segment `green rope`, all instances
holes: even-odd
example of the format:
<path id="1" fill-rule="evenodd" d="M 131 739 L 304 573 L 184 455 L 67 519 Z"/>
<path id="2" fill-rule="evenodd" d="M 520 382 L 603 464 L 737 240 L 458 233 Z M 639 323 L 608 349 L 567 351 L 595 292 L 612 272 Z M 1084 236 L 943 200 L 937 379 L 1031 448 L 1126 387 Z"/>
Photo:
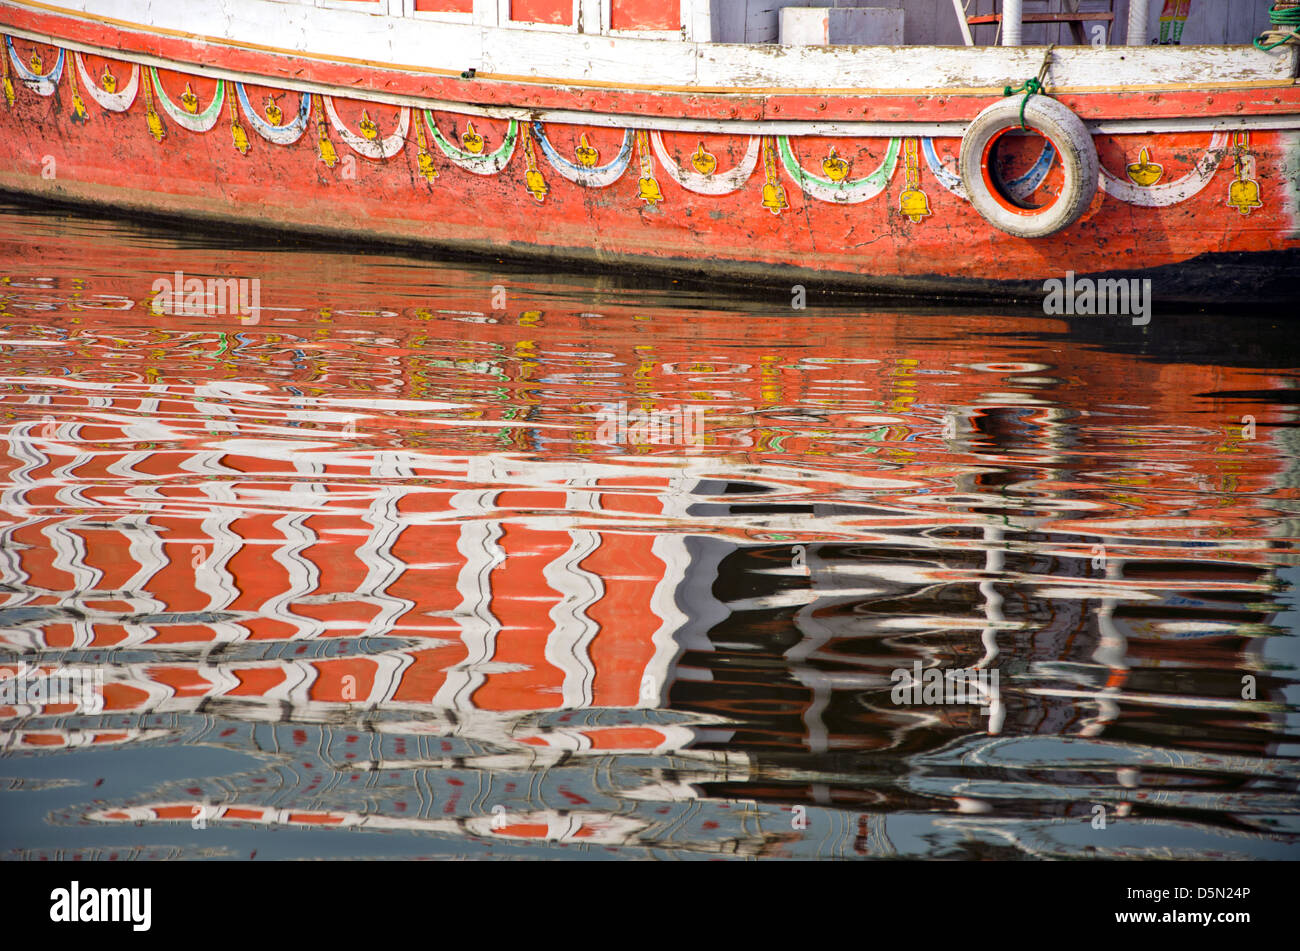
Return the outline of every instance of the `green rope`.
<path id="1" fill-rule="evenodd" d="M 1051 65 L 1052 54 L 1057 46 L 1054 42 L 1046 48 L 1038 76 L 1026 80 L 1022 85 L 1014 87 L 1010 85 L 1004 87 L 1003 96 L 1007 97 L 1021 92 L 1025 93 L 1020 109 L 1020 119 L 1022 131 L 1030 129 L 1025 120 L 1025 112 L 1029 99 L 1036 94 L 1048 95 L 1045 90 L 1045 81 Z"/>
<path id="2" fill-rule="evenodd" d="M 1025 112 L 1029 99 L 1036 94 L 1043 94 L 1043 83 L 1037 78 L 1029 78 L 1021 85 L 1013 87 L 1009 85 L 1004 87 L 1003 96 L 1008 97 L 1021 92 L 1025 93 L 1020 109 L 1020 115 L 1021 129 L 1029 130 L 1025 120 Z"/>
<path id="3" fill-rule="evenodd" d="M 1279 27 L 1290 30 L 1276 42 L 1269 45 L 1262 45 L 1266 36 L 1281 33 L 1281 30 L 1272 30 L 1254 40 L 1254 46 L 1261 51 L 1267 52 L 1275 49 L 1293 39 L 1300 38 L 1300 7 L 1269 10 L 1270 24 L 1275 27 Z"/>

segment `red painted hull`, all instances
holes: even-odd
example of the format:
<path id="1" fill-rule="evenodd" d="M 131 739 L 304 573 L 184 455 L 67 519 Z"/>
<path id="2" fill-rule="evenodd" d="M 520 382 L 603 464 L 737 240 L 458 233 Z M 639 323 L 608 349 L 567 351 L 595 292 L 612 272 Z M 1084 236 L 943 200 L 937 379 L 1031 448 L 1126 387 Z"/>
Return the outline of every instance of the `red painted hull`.
<path id="1" fill-rule="evenodd" d="M 1300 115 L 1300 92 L 1294 84 L 1267 89 L 1178 89 L 1143 95 L 1120 90 L 1062 95 L 1061 100 L 1090 122 L 1150 117 L 1163 131 L 1094 136 L 1103 168 L 1118 185 L 1098 192 L 1081 221 L 1048 238 L 1012 238 L 985 221 L 952 183 L 960 138 L 783 136 L 661 132 L 569 124 L 530 124 L 380 103 L 356 93 L 458 97 L 475 103 L 574 109 L 608 117 L 611 113 L 767 119 L 830 117 L 876 120 L 966 121 L 998 96 L 937 94 L 929 97 L 683 94 L 542 87 L 537 84 L 416 76 L 369 66 L 287 58 L 255 48 L 221 48 L 50 14 L 0 6 L 0 30 L 48 37 L 120 58 L 65 54 L 61 75 L 44 96 L 16 70 L 38 55 L 46 77 L 54 73 L 60 45 L 15 37 L 9 58 L 15 100 L 0 112 L 0 191 L 119 210 L 317 234 L 353 245 L 376 241 L 666 269 L 769 283 L 842 284 L 897 291 L 1041 293 L 1045 279 L 1139 271 L 1158 279 L 1153 294 L 1160 303 L 1274 296 L 1258 274 L 1273 275 L 1285 298 L 1300 267 L 1300 187 L 1289 177 L 1300 156 L 1300 134 L 1284 127 Z M 140 75 L 140 92 L 123 112 L 102 107 L 83 86 L 106 69 L 125 84 L 135 57 L 156 57 L 176 67 Z M 277 144 L 256 132 L 267 104 L 275 102 L 283 130 L 297 118 L 302 84 L 349 91 L 327 119 L 322 95 L 308 95 L 303 133 L 290 144 Z M 1265 123 L 1245 135 L 1177 130 L 1176 119 L 1228 115 Z M 196 123 L 224 90 L 224 103 L 207 132 L 188 131 L 164 107 L 180 108 L 187 85 L 194 97 Z M 702 194 L 679 181 L 714 184 L 749 156 L 755 167 L 725 194 Z M 507 144 L 515 128 L 513 150 L 490 175 L 465 168 Z M 1031 175 L 1035 149 L 1028 140 L 1011 160 L 1013 174 Z M 1148 186 L 1132 176 L 1143 149 L 1162 178 Z M 265 85 L 237 84 L 188 70 L 265 79 Z M 390 157 L 366 156 L 391 134 L 397 147 Z M 853 189 L 831 182 L 836 157 Z M 569 180 L 605 171 L 599 185 Z"/>

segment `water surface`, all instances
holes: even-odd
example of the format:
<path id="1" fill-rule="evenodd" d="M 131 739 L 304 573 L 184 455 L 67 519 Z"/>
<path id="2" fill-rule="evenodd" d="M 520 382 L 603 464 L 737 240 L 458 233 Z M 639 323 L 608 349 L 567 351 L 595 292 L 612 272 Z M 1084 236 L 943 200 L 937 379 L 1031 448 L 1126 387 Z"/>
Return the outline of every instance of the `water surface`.
<path id="1" fill-rule="evenodd" d="M 1253 314 L 1057 319 L 1027 310 L 901 309 L 763 298 L 683 285 L 248 242 L 0 207 L 0 665 L 88 677 L 97 695 L 0 704 L 0 855 L 8 859 L 499 857 L 646 858 L 1300 858 L 1300 625 L 1296 596 L 1300 450 L 1295 329 Z M 983 671 L 985 690 L 962 701 L 898 703 L 896 670 Z M 260 312 L 173 300 L 163 282 L 254 279 Z"/>

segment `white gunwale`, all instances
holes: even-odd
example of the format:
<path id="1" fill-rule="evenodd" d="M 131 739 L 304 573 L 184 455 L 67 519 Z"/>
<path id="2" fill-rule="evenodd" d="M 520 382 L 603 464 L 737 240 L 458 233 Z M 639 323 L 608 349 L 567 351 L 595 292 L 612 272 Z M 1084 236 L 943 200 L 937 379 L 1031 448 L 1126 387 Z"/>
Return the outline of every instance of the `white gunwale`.
<path id="1" fill-rule="evenodd" d="M 966 122 L 902 121 L 849 121 L 721 119 L 697 119 L 676 116 L 480 105 L 463 101 L 410 96 L 369 90 L 363 92 L 331 85 L 190 64 L 148 55 L 132 54 L 24 30 L 4 28 L 9 35 L 86 54 L 102 56 L 121 62 L 175 70 L 193 75 L 346 99 L 355 98 L 370 102 L 487 118 L 614 128 L 724 134 L 841 137 L 962 137 Z M 1300 129 L 1300 113 L 1262 116 L 1150 118 L 1092 121 L 1085 124 L 1098 134 L 1129 134 Z"/>
<path id="2" fill-rule="evenodd" d="M 572 32 L 390 15 L 270 0 L 223 0 L 219 7 L 149 0 L 0 0 L 0 14 L 11 8 L 67 15 L 127 29 L 246 49 L 423 74 L 456 74 L 473 67 L 481 78 L 575 87 L 703 94 L 911 95 L 922 94 L 1000 94 L 1003 85 L 1038 74 L 1046 47 L 924 47 L 782 46 L 774 44 L 723 44 L 632 35 Z M 1287 46 L 1266 54 L 1250 46 L 1059 47 L 1053 51 L 1049 83 L 1055 91 L 1067 93 L 1294 86 L 1299 49 Z M 599 10 L 599 0 L 580 0 Z M 826 78 L 835 77 L 836 87 L 825 87 Z"/>

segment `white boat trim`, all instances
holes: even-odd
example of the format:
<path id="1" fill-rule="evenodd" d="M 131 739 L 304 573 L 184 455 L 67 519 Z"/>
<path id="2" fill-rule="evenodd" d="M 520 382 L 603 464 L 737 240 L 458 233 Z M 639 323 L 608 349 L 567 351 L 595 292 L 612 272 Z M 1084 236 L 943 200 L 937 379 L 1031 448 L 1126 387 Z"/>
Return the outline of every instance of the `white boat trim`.
<path id="1" fill-rule="evenodd" d="M 704 119 L 562 109 L 535 109 L 507 106 L 484 106 L 462 101 L 418 97 L 367 90 L 358 101 L 493 119 L 589 126 L 596 128 L 639 129 L 700 134 L 844 137 L 900 137 L 961 138 L 968 123 L 960 121 L 869 121 Z M 307 81 L 272 78 L 241 71 L 187 64 L 149 55 L 131 54 L 5 27 L 10 36 L 62 47 L 71 51 L 108 58 L 135 67 L 156 67 L 202 77 L 346 99 L 340 87 Z M 1143 134 L 1253 130 L 1268 131 L 1300 130 L 1300 112 L 1270 116 L 1246 116 L 1143 118 L 1086 122 L 1093 134 Z"/>
<path id="2" fill-rule="evenodd" d="M 244 47 L 255 51 L 423 74 L 456 75 L 472 67 L 487 78 L 561 86 L 651 88 L 655 91 L 837 94 L 865 91 L 903 95 L 932 90 L 945 93 L 988 92 L 1039 74 L 1046 47 L 784 46 L 777 44 L 723 44 L 545 30 L 524 24 L 506 26 L 440 21 L 271 0 L 227 0 L 197 12 L 193 5 L 145 0 L 64 0 L 57 4 L 23 0 L 0 0 L 0 11 L 12 8 L 77 17 L 109 27 L 171 36 L 215 46 Z M 1048 85 L 1063 90 L 1167 89 L 1180 86 L 1210 88 L 1229 84 L 1294 83 L 1300 48 L 1287 46 L 1268 54 L 1247 46 L 1060 47 L 1052 50 Z M 823 89 L 828 77 L 834 77 L 839 89 Z M 1223 77 L 1220 83 L 1205 83 L 1206 76 Z"/>
<path id="3" fill-rule="evenodd" d="M 106 110 L 113 112 L 127 112 L 133 104 L 138 91 L 142 68 L 137 64 L 131 63 L 131 75 L 126 85 L 122 90 L 111 93 L 101 87 L 96 79 L 90 76 L 83 61 L 81 52 L 74 52 L 75 65 L 83 87 L 93 100 Z"/>
<path id="4" fill-rule="evenodd" d="M 334 107 L 333 98 L 323 94 L 322 99 L 325 112 L 333 129 L 353 151 L 365 157 L 376 160 L 385 160 L 391 158 L 403 150 L 407 142 L 411 119 L 411 107 L 403 107 L 398 120 L 397 129 L 390 135 L 372 140 L 352 131 L 343 123 Z"/>
<path id="5" fill-rule="evenodd" d="M 1202 157 L 1189 172 L 1174 181 L 1152 186 L 1141 186 L 1111 172 L 1103 165 L 1101 169 L 1100 187 L 1108 193 L 1128 203 L 1145 207 L 1166 207 L 1183 202 L 1203 191 L 1219 170 L 1229 150 L 1229 135 L 1216 133 Z"/>

